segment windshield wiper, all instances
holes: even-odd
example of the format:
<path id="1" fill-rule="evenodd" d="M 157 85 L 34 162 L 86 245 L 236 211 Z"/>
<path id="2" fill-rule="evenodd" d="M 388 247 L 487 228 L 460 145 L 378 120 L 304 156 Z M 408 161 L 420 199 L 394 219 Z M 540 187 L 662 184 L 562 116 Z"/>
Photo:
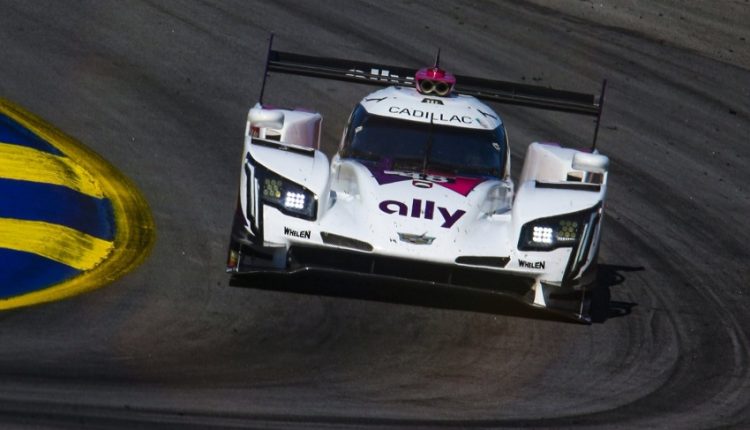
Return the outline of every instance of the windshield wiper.
<path id="1" fill-rule="evenodd" d="M 432 168 L 430 169 L 434 171 L 450 173 L 455 175 L 456 174 L 463 173 L 462 167 L 451 164 L 435 162 L 431 162 L 426 166 Z M 426 169 L 425 172 L 426 175 Z"/>
<path id="2" fill-rule="evenodd" d="M 422 161 L 418 159 L 410 158 L 397 158 L 393 159 L 392 167 L 395 171 L 400 169 L 403 170 L 418 169 L 422 163 Z"/>
<path id="3" fill-rule="evenodd" d="M 433 136 L 434 122 L 432 116 L 430 119 L 430 124 L 427 143 L 427 147 L 426 149 L 422 167 L 422 175 L 426 175 L 430 155 L 433 144 Z"/>

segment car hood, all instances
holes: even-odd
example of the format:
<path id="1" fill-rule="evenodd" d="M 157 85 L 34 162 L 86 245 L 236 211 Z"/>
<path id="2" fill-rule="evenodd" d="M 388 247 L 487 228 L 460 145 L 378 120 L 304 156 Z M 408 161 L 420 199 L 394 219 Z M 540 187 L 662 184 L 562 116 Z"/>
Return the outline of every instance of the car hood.
<path id="1" fill-rule="evenodd" d="M 480 192 L 474 192 L 477 186 L 488 180 L 484 178 L 453 176 L 435 173 L 426 173 L 385 169 L 378 167 L 366 166 L 373 177 L 367 183 L 367 187 L 377 203 L 377 207 L 372 209 L 375 214 L 388 220 L 385 224 L 438 231 L 445 229 L 459 228 L 471 218 L 481 201 Z M 468 214 L 467 219 L 462 219 Z"/>
<path id="2" fill-rule="evenodd" d="M 334 170 L 333 188 L 337 193 L 337 201 L 321 222 L 321 229 L 334 233 L 367 241 L 376 248 L 405 252 L 424 253 L 426 244 L 435 252 L 466 253 L 468 249 L 473 249 L 482 254 L 481 249 L 485 243 L 506 243 L 507 237 L 503 228 L 498 229 L 498 224 L 508 224 L 496 218 L 491 220 L 487 213 L 487 196 L 490 189 L 501 184 L 498 179 L 463 176 L 449 176 L 431 172 L 427 173 L 391 170 L 377 166 L 368 166 L 348 159 Z M 496 237 L 491 241 L 482 240 L 489 232 Z M 485 252 L 497 252 L 497 247 L 493 247 Z"/>

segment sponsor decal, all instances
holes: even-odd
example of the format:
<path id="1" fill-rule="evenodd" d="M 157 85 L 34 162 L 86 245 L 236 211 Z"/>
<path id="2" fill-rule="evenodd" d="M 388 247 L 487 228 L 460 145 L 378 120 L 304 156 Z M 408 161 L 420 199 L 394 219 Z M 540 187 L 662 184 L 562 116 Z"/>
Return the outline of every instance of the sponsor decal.
<path id="1" fill-rule="evenodd" d="M 447 177 L 436 175 L 424 174 L 416 172 L 412 172 L 396 171 L 384 169 L 380 166 L 367 166 L 379 185 L 384 185 L 406 180 L 412 180 L 413 185 L 422 188 L 432 188 L 424 183 L 414 183 L 417 181 L 430 183 L 439 185 L 464 196 L 466 196 L 478 185 L 488 179 L 479 177 Z"/>
<path id="2" fill-rule="evenodd" d="M 390 113 L 409 116 L 415 118 L 425 119 L 436 122 L 455 122 L 465 124 L 471 124 L 474 120 L 469 116 L 452 115 L 443 113 L 438 113 L 417 109 L 403 108 L 396 106 L 392 106 L 388 109 Z"/>
<path id="3" fill-rule="evenodd" d="M 498 120 L 500 119 L 496 116 L 489 113 L 483 111 L 479 109 L 476 110 L 481 114 L 486 117 L 492 118 L 496 120 Z"/>
<path id="4" fill-rule="evenodd" d="M 447 228 L 451 228 L 466 212 L 460 209 L 452 212 L 445 207 L 437 206 L 435 202 L 428 200 L 423 202 L 421 199 L 413 199 L 410 206 L 403 202 L 395 200 L 388 200 L 382 201 L 379 205 L 380 210 L 387 214 L 397 214 L 400 216 L 409 216 L 413 218 L 422 218 L 432 220 L 436 218 L 436 210 L 443 222 L 440 227 Z"/>
<path id="5" fill-rule="evenodd" d="M 387 69 L 370 68 L 369 73 L 359 69 L 349 69 L 346 76 L 364 79 L 388 82 L 398 85 L 400 80 L 409 81 L 414 81 L 414 76 L 399 77 L 399 75 L 393 74 Z"/>
<path id="6" fill-rule="evenodd" d="M 545 269 L 545 261 L 541 261 L 533 262 L 522 260 L 519 259 L 519 266 L 523 268 L 532 269 L 542 270 Z"/>
<path id="7" fill-rule="evenodd" d="M 302 230 L 300 231 L 292 229 L 288 227 L 284 227 L 284 234 L 288 236 L 304 239 L 310 239 L 311 237 L 311 231 L 309 230 Z"/>
<path id="8" fill-rule="evenodd" d="M 426 236 L 426 232 L 420 235 L 404 233 L 399 232 L 398 235 L 400 240 L 407 243 L 418 245 L 430 245 L 435 241 L 435 237 Z"/>
<path id="9" fill-rule="evenodd" d="M 450 178 L 434 175 L 426 175 L 421 173 L 415 172 L 411 172 L 393 171 L 387 170 L 382 173 L 389 175 L 401 176 L 409 179 L 426 181 L 434 183 L 447 183 L 455 181 Z"/>
<path id="10" fill-rule="evenodd" d="M 433 186 L 432 182 L 421 180 L 412 180 L 412 185 L 418 188 L 428 189 L 433 187 L 431 186 Z"/>

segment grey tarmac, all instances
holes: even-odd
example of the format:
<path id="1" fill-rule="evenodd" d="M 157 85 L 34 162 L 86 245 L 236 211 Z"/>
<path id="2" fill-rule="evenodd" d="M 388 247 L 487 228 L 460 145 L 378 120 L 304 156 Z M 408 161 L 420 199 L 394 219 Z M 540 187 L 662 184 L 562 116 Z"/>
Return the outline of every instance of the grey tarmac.
<path id="1" fill-rule="evenodd" d="M 153 1 L 0 1 L 0 95 L 31 110 L 101 154 L 136 182 L 150 203 L 157 225 L 157 245 L 143 267 L 104 288 L 61 302 L 0 313 L 0 428 L 439 428 L 587 427 L 596 429 L 750 427 L 750 231 L 747 227 L 750 202 L 750 5 L 747 1 L 451 1 Z M 291 285 L 261 278 L 254 288 L 231 288 L 223 268 L 236 195 L 245 116 L 258 97 L 268 32 L 275 32 L 277 49 L 411 66 L 429 65 L 440 46 L 442 65 L 454 73 L 523 82 L 576 91 L 597 92 L 602 78 L 610 80 L 598 148 L 611 157 L 610 189 L 600 258 L 602 290 L 595 304 L 595 323 L 589 326 L 562 321 L 500 298 L 407 287 L 394 288 L 342 280 L 305 279 Z M 324 116 L 324 150 L 331 155 L 351 109 L 370 87 L 276 75 L 268 78 L 267 103 L 318 109 Z M 528 143 L 540 140 L 587 146 L 593 129 L 591 119 L 508 106 L 495 106 L 509 130 L 516 178 Z"/>

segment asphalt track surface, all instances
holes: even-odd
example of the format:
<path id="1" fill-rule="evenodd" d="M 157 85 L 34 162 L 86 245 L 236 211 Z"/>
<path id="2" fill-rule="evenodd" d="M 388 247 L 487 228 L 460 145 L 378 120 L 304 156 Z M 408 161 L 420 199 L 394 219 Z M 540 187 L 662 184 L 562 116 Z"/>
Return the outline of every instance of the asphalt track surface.
<path id="1" fill-rule="evenodd" d="M 518 0 L 505 2 L 268 2 L 0 2 L 0 94 L 36 113 L 101 154 L 137 183 L 152 207 L 159 237 L 150 257 L 139 269 L 105 288 L 67 300 L 0 313 L 0 427 L 147 428 L 155 427 L 240 428 L 520 427 L 669 428 L 750 427 L 750 251 L 749 41 L 750 6 L 746 1 L 700 2 L 563 2 Z M 418 66 L 429 63 L 437 46 L 443 48 L 443 65 L 455 72 L 593 92 L 605 76 L 610 83 L 599 147 L 613 159 L 602 253 L 602 290 L 596 305 L 596 321 L 591 327 L 543 317 L 502 299 L 340 281 L 287 284 L 269 280 L 249 289 L 230 288 L 223 267 L 236 190 L 245 114 L 258 95 L 266 37 L 275 31 L 279 49 Z M 349 111 L 369 87 L 273 76 L 266 91 L 268 103 L 317 108 L 325 115 L 325 150 L 332 152 Z M 496 105 L 509 130 L 517 175 L 527 143 L 535 140 L 587 145 L 593 127 L 589 119 Z"/>

